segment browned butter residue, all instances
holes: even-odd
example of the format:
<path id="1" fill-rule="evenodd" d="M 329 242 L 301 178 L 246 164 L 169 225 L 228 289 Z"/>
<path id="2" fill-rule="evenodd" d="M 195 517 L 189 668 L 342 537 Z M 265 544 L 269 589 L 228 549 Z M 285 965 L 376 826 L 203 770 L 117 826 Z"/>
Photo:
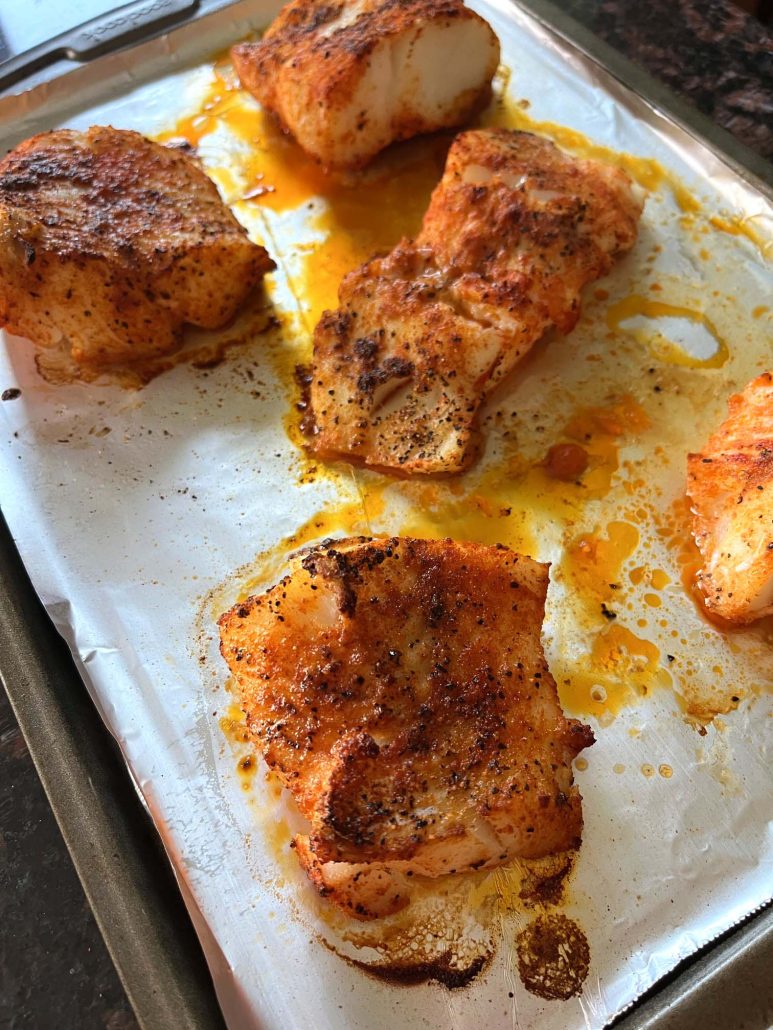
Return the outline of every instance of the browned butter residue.
<path id="1" fill-rule="evenodd" d="M 577 923 L 561 913 L 551 913 L 538 917 L 523 930 L 516 939 L 516 952 L 519 975 L 526 989 L 531 993 L 548 1000 L 564 1000 L 580 994 L 590 966 L 590 949 L 586 936 Z"/>
<path id="2" fill-rule="evenodd" d="M 257 758 L 253 755 L 244 755 L 237 763 L 237 772 L 240 778 L 242 789 L 247 791 L 251 790 L 257 768 Z"/>
<path id="3" fill-rule="evenodd" d="M 483 878 L 472 878 L 469 902 L 474 909 L 483 909 L 492 903 L 496 914 L 500 918 L 507 914 L 537 907 L 555 906 L 564 902 L 567 884 L 577 855 L 575 850 L 549 855 L 539 859 L 521 859 L 483 874 Z"/>
<path id="4" fill-rule="evenodd" d="M 469 872 L 434 879 L 418 876 L 414 879 L 410 906 L 395 915 L 370 922 L 357 922 L 318 898 L 312 902 L 320 922 L 329 928 L 320 935 L 320 940 L 337 955 L 359 969 L 381 980 L 408 985 L 434 980 L 450 989 L 464 987 L 484 969 L 495 953 L 499 937 L 499 922 L 491 896 L 474 899 L 474 887 L 489 874 Z"/>
<path id="5" fill-rule="evenodd" d="M 453 989 L 466 986 L 488 965 L 503 933 L 507 936 L 513 915 L 536 909 L 543 914 L 564 903 L 568 880 L 573 868 L 576 852 L 566 852 L 535 860 L 516 860 L 509 865 L 478 873 L 468 872 L 441 878 L 444 882 L 419 877 L 410 907 L 397 916 L 369 924 L 338 926 L 337 940 L 328 937 L 323 941 L 331 950 L 370 975 L 393 983 L 412 984 L 433 980 Z M 375 950 L 378 957 L 373 960 L 361 960 L 357 953 L 366 948 Z M 332 926 L 340 919 L 340 913 L 328 914 Z M 341 946 L 340 940 L 352 947 L 354 952 Z"/>
<path id="6" fill-rule="evenodd" d="M 567 878 L 572 871 L 577 852 L 563 852 L 524 864 L 523 878 L 517 895 L 527 908 L 533 908 L 537 906 L 558 905 L 563 901 Z"/>
<path id="7" fill-rule="evenodd" d="M 477 955 L 466 964 L 460 967 L 455 953 L 449 950 L 430 960 L 414 959 L 403 961 L 393 961 L 369 963 L 336 953 L 350 964 L 377 979 L 395 984 L 412 985 L 434 981 L 450 989 L 464 988 L 474 980 L 489 962 L 493 954 L 493 947 L 485 949 L 485 953 Z"/>

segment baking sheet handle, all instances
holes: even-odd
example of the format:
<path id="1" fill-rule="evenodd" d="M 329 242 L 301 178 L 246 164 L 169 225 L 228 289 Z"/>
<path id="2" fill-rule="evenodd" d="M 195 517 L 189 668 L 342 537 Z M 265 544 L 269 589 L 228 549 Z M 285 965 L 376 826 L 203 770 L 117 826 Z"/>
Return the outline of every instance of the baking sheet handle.
<path id="1" fill-rule="evenodd" d="M 137 43 L 150 34 L 189 17 L 197 10 L 200 0 L 133 0 L 133 2 L 94 18 L 5 61 L 0 64 L 0 90 L 6 89 L 61 58 L 84 62 L 125 45 Z"/>
<path id="2" fill-rule="evenodd" d="M 106 944 L 143 1030 L 226 1030 L 208 968 L 156 830 L 140 804 L 122 758 L 91 701 L 65 643 L 54 628 L 33 589 L 0 510 L 0 690 L 4 686 Z"/>

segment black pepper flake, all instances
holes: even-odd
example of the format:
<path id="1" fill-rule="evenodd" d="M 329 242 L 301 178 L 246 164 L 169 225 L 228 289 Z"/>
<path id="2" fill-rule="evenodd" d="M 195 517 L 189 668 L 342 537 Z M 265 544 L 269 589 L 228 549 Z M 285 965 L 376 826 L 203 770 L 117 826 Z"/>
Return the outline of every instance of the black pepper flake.
<path id="1" fill-rule="evenodd" d="M 603 616 L 607 619 L 611 621 L 617 618 L 617 614 L 609 609 L 604 602 L 601 602 L 601 612 Z"/>
<path id="2" fill-rule="evenodd" d="M 3 401 L 9 401 L 14 400 L 21 396 L 21 390 L 18 388 L 12 387 L 14 388 L 8 388 L 3 391 L 1 396 Z"/>

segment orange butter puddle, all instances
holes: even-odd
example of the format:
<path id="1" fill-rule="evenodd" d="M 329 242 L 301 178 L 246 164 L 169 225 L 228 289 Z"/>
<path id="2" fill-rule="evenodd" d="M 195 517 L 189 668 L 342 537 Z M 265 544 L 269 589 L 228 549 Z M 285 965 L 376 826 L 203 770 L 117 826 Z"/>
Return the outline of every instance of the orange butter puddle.
<path id="1" fill-rule="evenodd" d="M 765 257 L 773 256 L 773 241 L 758 231 L 749 218 L 733 216 L 726 217 L 712 216 L 709 220 L 710 225 L 721 232 L 736 236 L 743 236 L 750 240 Z"/>
<path id="2" fill-rule="evenodd" d="M 223 127 L 249 146 L 249 155 L 240 159 L 240 171 L 247 184 L 237 199 L 277 213 L 293 210 L 323 197 L 326 209 L 314 216 L 313 227 L 326 235 L 322 241 L 308 246 L 303 275 L 292 283 L 303 305 L 307 330 L 311 331 L 325 308 L 336 306 L 338 287 L 343 276 L 379 251 L 391 248 L 403 235 L 412 236 L 417 232 L 431 192 L 441 177 L 451 134 L 440 134 L 393 146 L 362 174 L 330 174 L 305 154 L 289 135 L 282 131 L 272 117 L 251 102 L 247 102 L 232 73 L 216 69 L 215 78 L 198 111 L 156 137 L 161 142 L 185 142 L 197 148 L 205 138 Z"/>
<path id="3" fill-rule="evenodd" d="M 716 350 L 707 358 L 696 357 L 658 331 L 656 327 L 625 330 L 645 346 L 649 346 L 657 358 L 665 363 L 694 368 L 720 368 L 730 359 L 730 350 L 727 343 L 706 315 L 689 308 L 656 301 L 634 294 L 610 306 L 607 312 L 607 324 L 612 331 L 624 327 L 623 323 L 637 316 L 643 316 L 649 319 L 669 318 L 683 320 L 700 325 L 707 331 L 716 343 Z"/>
<path id="4" fill-rule="evenodd" d="M 569 673 L 558 678 L 562 706 L 569 712 L 575 714 L 593 714 L 606 720 L 656 687 L 671 687 L 671 675 L 661 665 L 661 651 L 653 642 L 639 636 L 624 624 L 618 602 L 624 590 L 623 565 L 636 551 L 640 541 L 640 533 L 636 526 L 626 521 L 614 520 L 607 525 L 606 532 L 584 533 L 568 543 L 560 568 L 560 576 L 570 579 L 575 600 L 585 606 L 586 618 L 592 633 L 587 651 L 574 662 Z M 650 578 L 664 584 L 669 578 L 660 570 Z M 599 629 L 598 625 L 605 622 L 606 627 Z"/>
<path id="5" fill-rule="evenodd" d="M 557 433 L 545 442 L 546 454 L 550 445 L 562 441 L 577 442 L 588 456 L 588 467 L 573 483 L 551 477 L 544 459 L 530 461 L 516 450 L 491 463 L 481 474 L 469 473 L 462 479 L 427 483 L 414 482 L 395 484 L 395 489 L 411 502 L 411 511 L 399 528 L 401 534 L 439 538 L 449 536 L 490 545 L 500 543 L 532 556 L 540 553 L 537 542 L 540 524 L 546 522 L 562 524 L 577 514 L 588 501 L 602 498 L 608 493 L 620 464 L 619 451 L 624 442 L 648 429 L 651 423 L 643 409 L 630 395 L 625 394 L 618 400 L 605 405 L 580 407 Z"/>
<path id="6" fill-rule="evenodd" d="M 163 143 L 186 143 L 197 149 L 204 139 L 225 127 L 241 141 L 249 144 L 251 149 L 243 167 L 248 182 L 240 199 L 258 202 L 264 207 L 277 211 L 282 211 L 297 207 L 325 190 L 327 177 L 320 167 L 308 159 L 294 141 L 282 131 L 270 115 L 253 103 L 240 89 L 234 75 L 214 66 L 214 79 L 201 102 L 199 110 L 177 121 L 173 127 L 156 135 L 156 141 Z"/>

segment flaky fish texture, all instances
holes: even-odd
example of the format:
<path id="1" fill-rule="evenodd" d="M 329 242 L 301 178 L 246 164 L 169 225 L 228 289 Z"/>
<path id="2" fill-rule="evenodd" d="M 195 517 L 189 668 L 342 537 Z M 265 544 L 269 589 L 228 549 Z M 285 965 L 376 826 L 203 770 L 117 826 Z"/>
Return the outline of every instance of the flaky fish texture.
<path id="1" fill-rule="evenodd" d="M 730 622 L 745 624 L 773 613 L 773 373 L 767 372 L 754 379 L 741 393 L 730 397 L 728 416 L 709 440 L 702 451 L 688 456 L 688 494 L 692 502 L 694 536 L 705 563 L 699 574 L 699 582 L 707 609 Z"/>
<path id="2" fill-rule="evenodd" d="M 305 150 L 329 168 L 361 167 L 389 144 L 422 133 L 462 125 L 491 96 L 491 82 L 499 62 L 499 43 L 488 24 L 459 0 L 294 0 L 281 11 L 260 42 L 232 47 L 232 58 L 243 86 L 274 114 Z"/>
<path id="3" fill-rule="evenodd" d="M 135 132 L 95 126 L 86 131 L 60 130 L 40 134 L 19 145 L 0 162 L 0 326 L 46 347 L 65 341 L 79 365 L 98 367 L 156 357 L 178 346 L 185 322 L 212 330 L 226 325 L 265 273 L 275 266 L 264 249 L 253 243 L 221 199 L 214 184 L 188 155 L 152 142 Z"/>
<path id="4" fill-rule="evenodd" d="M 442 180 L 434 192 L 417 240 L 402 240 L 388 256 L 375 258 L 347 276 L 339 289 L 339 309 L 324 314 L 315 331 L 311 403 L 314 419 L 313 449 L 323 458 L 343 457 L 404 474 L 454 473 L 469 464 L 475 453 L 477 415 L 484 397 L 511 371 L 550 326 L 569 333 L 579 318 L 582 287 L 607 273 L 616 258 L 634 246 L 642 206 L 626 173 L 602 162 L 572 158 L 545 139 L 527 133 L 493 129 L 461 133 L 451 147 Z"/>
<path id="5" fill-rule="evenodd" d="M 310 829 L 295 842 L 299 859 L 319 891 L 355 917 L 370 918 L 394 912 L 408 903 L 411 875 L 431 877 L 504 864 L 515 857 L 538 857 L 579 846 L 582 827 L 581 797 L 573 782 L 571 762 L 594 739 L 588 726 L 565 718 L 540 643 L 549 567 L 501 547 L 408 538 L 353 538 L 327 542 L 295 557 L 290 572 L 274 587 L 237 605 L 220 618 L 221 651 L 235 679 L 251 737 L 273 771 L 293 795 Z"/>

